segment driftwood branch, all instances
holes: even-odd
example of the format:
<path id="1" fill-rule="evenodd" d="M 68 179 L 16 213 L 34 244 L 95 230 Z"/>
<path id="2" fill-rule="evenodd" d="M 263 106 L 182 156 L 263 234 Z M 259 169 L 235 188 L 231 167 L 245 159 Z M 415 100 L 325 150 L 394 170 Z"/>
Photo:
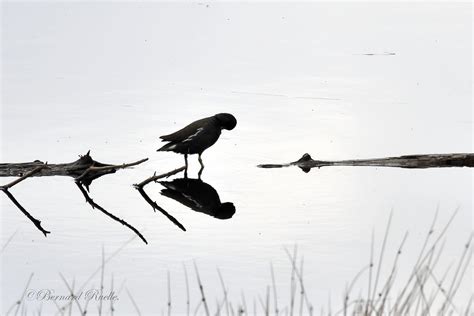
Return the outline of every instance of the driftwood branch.
<path id="1" fill-rule="evenodd" d="M 313 168 L 320 168 L 326 166 L 363 166 L 386 167 L 411 168 L 432 168 L 455 167 L 474 167 L 474 154 L 472 153 L 435 154 L 417 155 L 407 155 L 396 157 L 381 158 L 332 161 L 314 160 L 310 155 L 306 153 L 299 160 L 284 164 L 262 164 L 257 166 L 261 168 L 279 168 L 291 166 L 296 166 L 300 168 L 305 172 L 309 172 Z"/>
<path id="2" fill-rule="evenodd" d="M 143 187 L 151 182 L 155 182 L 160 179 L 169 177 L 178 173 L 185 170 L 185 166 L 184 166 L 171 171 L 160 175 L 156 175 L 156 173 L 152 176 L 139 183 L 134 185 L 134 186 L 145 200 L 153 209 L 156 213 L 156 210 L 160 211 L 161 213 L 182 230 L 186 231 L 185 227 L 174 217 L 165 210 L 159 206 L 156 202 L 151 199 L 145 191 Z"/>
<path id="3" fill-rule="evenodd" d="M 107 211 L 102 207 L 93 201 L 93 199 L 89 196 L 87 192 L 79 181 L 75 181 L 76 184 L 81 192 L 84 196 L 86 200 L 87 203 L 90 204 L 93 209 L 97 208 L 98 209 L 106 215 L 130 229 L 136 234 L 147 244 L 149 244 L 148 243 L 142 234 L 135 228 L 122 219 L 119 218 L 111 213 Z"/>
<path id="4" fill-rule="evenodd" d="M 40 166 L 48 166 L 31 175 L 35 177 L 40 176 L 69 176 L 81 181 L 87 188 L 92 182 L 94 180 L 104 175 L 114 173 L 118 170 L 126 168 L 140 164 L 148 160 L 148 158 L 142 159 L 138 161 L 126 164 L 117 165 L 111 164 L 107 164 L 96 161 L 90 156 L 90 150 L 87 154 L 80 156 L 78 160 L 70 163 L 50 164 L 46 164 L 38 160 L 32 162 L 22 163 L 0 163 L 0 177 L 21 177 L 31 171 Z"/>
<path id="5" fill-rule="evenodd" d="M 85 197 L 87 202 L 94 208 L 98 209 L 108 216 L 126 226 L 132 230 L 146 243 L 148 243 L 138 230 L 123 220 L 108 212 L 92 200 L 85 190 L 89 191 L 89 187 L 92 181 L 104 175 L 114 173 L 118 170 L 138 165 L 148 160 L 148 158 L 142 159 L 135 162 L 117 165 L 100 163 L 92 159 L 89 151 L 86 155 L 80 156 L 79 159 L 71 163 L 53 164 L 49 164 L 36 160 L 32 162 L 22 163 L 0 163 L 0 177 L 19 177 L 19 178 L 7 184 L 0 187 L 0 188 L 7 196 L 22 212 L 45 236 L 50 232 L 45 230 L 41 225 L 41 221 L 33 217 L 14 197 L 9 191 L 10 188 L 24 180 L 31 177 L 46 176 L 69 176 L 74 178 L 76 183 Z"/>

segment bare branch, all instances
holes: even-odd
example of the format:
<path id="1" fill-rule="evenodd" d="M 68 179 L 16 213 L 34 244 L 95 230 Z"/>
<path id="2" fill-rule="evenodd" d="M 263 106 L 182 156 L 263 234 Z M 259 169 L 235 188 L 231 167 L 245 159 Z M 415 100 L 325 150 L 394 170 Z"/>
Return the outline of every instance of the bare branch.
<path id="1" fill-rule="evenodd" d="M 110 213 L 103 208 L 92 200 L 82 185 L 79 181 L 75 182 L 81 192 L 84 196 L 86 200 L 86 202 L 92 206 L 92 208 L 96 208 L 98 209 L 111 218 L 116 221 L 127 227 L 137 234 L 147 245 L 148 243 L 142 234 L 135 228 L 122 219 L 121 219 Z"/>

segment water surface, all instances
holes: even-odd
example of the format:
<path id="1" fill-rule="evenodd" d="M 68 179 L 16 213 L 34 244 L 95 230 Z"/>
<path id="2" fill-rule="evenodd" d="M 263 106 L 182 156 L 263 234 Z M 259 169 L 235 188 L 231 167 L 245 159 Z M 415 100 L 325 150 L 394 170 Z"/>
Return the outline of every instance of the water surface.
<path id="1" fill-rule="evenodd" d="M 317 311 L 327 305 L 329 295 L 336 310 L 346 284 L 368 263 L 372 230 L 379 249 L 391 209 L 394 215 L 386 254 L 390 263 L 406 230 L 410 233 L 400 265 L 401 277 L 410 271 L 438 206 L 438 227 L 447 222 L 456 207 L 460 210 L 448 233 L 439 272 L 459 257 L 472 229 L 472 171 L 467 169 L 410 170 L 375 168 L 328 167 L 305 174 L 296 168 L 260 170 L 256 164 L 294 161 L 307 151 L 315 159 L 348 159 L 431 153 L 472 152 L 471 5 L 408 3 L 401 4 L 337 3 L 276 4 L 216 3 L 116 3 L 7 3 L 3 5 L 2 52 L 1 162 L 45 161 L 70 162 L 89 150 L 96 160 L 108 163 L 130 162 L 146 157 L 151 158 L 145 164 L 104 177 L 91 184 L 91 195 L 95 201 L 141 230 L 150 243 L 146 245 L 136 238 L 105 266 L 107 285 L 113 273 L 116 286 L 123 284 L 132 293 L 143 315 L 164 311 L 167 303 L 167 271 L 171 273 L 174 314 L 185 311 L 184 263 L 191 277 L 193 305 L 199 298 L 191 263 L 196 262 L 212 305 L 222 293 L 216 268 L 220 268 L 233 301 L 239 301 L 243 290 L 250 306 L 253 297 L 265 296 L 266 286 L 271 283 L 270 262 L 274 266 L 281 304 L 288 304 L 291 266 L 283 249 L 298 244 L 298 252 L 304 256 L 306 289 Z M 1 258 L 1 311 L 6 311 L 19 297 L 31 272 L 35 273 L 30 288 L 47 288 L 68 294 L 58 274 L 82 284 L 100 264 L 102 246 L 109 255 L 134 236 L 132 232 L 88 206 L 70 178 L 31 178 L 10 190 L 52 233 L 46 239 L 5 197 L 1 199 L 2 245 L 17 231 Z M 160 184 L 146 186 L 147 193 L 188 228 L 184 233 L 146 203 L 131 185 L 153 175 L 182 166 L 185 160 L 179 155 L 154 151 L 161 146 L 158 138 L 197 119 L 221 112 L 230 112 L 239 120 L 236 129 L 224 132 L 217 144 L 205 152 L 203 180 L 216 189 L 222 201 L 235 204 L 236 212 L 230 220 L 221 220 L 196 212 L 160 194 Z M 472 292 L 470 270 L 455 299 L 463 307 Z M 135 312 L 124 288 L 117 306 L 117 314 L 124 315 Z M 196 156 L 191 156 L 189 176 L 195 178 L 199 169 Z M 353 292 L 366 291 L 366 274 Z M 96 288 L 101 282 L 98 274 L 86 288 Z M 43 304 L 44 313 L 57 310 L 52 304 Z M 38 302 L 28 302 L 28 311 L 38 307 Z M 381 273 L 389 273 L 389 265 Z"/>

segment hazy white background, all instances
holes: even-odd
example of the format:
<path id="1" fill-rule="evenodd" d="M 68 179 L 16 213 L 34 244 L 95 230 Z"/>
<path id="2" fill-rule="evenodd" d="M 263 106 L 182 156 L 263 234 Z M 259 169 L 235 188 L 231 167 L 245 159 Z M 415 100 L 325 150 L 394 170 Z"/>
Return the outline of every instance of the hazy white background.
<path id="1" fill-rule="evenodd" d="M 204 2 L 160 3 L 119 3 L 3 2 L 2 7 L 2 51 L 1 162 L 20 162 L 38 159 L 52 163 L 72 161 L 89 149 L 96 160 L 109 163 L 122 163 L 150 157 L 149 163 L 102 178 L 90 187 L 94 200 L 141 230 L 151 244 L 145 245 L 137 238 L 106 266 L 106 283 L 113 272 L 116 285 L 125 282 L 144 315 L 160 312 L 166 305 L 166 272 L 171 272 L 174 313 L 185 310 L 183 262 L 190 273 L 193 303 L 199 299 L 192 268 L 193 259 L 198 264 L 211 305 L 221 293 L 216 267 L 220 267 L 232 300 L 238 301 L 243 290 L 250 306 L 254 296 L 263 295 L 271 281 L 269 263 L 273 262 L 282 304 L 287 303 L 291 267 L 282 248 L 297 244 L 305 262 L 305 280 L 308 293 L 316 309 L 327 305 L 329 294 L 336 311 L 345 286 L 368 261 L 372 228 L 379 246 L 391 208 L 395 214 L 387 251 L 387 262 L 391 262 L 406 229 L 410 235 L 400 263 L 402 276 L 410 271 L 438 205 L 440 228 L 458 206 L 460 210 L 448 234 L 440 268 L 447 266 L 461 254 L 463 245 L 472 231 L 472 171 L 468 169 L 410 170 L 374 168 L 325 168 L 305 174 L 298 169 L 263 170 L 255 167 L 259 163 L 296 161 L 305 151 L 320 159 L 350 159 L 421 153 L 472 152 L 472 4 L 430 3 L 226 3 Z M 68 294 L 58 274 L 82 284 L 100 264 L 102 246 L 109 255 L 134 235 L 130 231 L 88 206 L 70 178 L 33 178 L 11 189 L 18 200 L 52 232 L 46 239 L 6 198 L 1 198 L 2 246 L 16 230 L 16 234 L 1 256 L 1 314 L 19 298 L 30 273 L 35 273 L 30 289 L 50 288 L 58 294 Z M 157 172 L 166 172 L 183 164 L 182 156 L 154 151 L 160 146 L 158 136 L 169 133 L 194 120 L 221 112 L 233 113 L 239 121 L 235 130 L 224 132 L 217 144 L 202 155 L 207 166 L 202 179 L 216 188 L 222 201 L 232 201 L 238 210 L 231 220 L 222 221 L 191 211 L 159 194 L 159 184 L 147 186 L 148 194 L 189 229 L 184 233 L 150 208 L 131 185 Z M 133 313 L 133 308 L 124 289 L 117 305 L 117 316 Z M 455 301 L 463 307 L 472 293 L 469 273 Z M 191 157 L 190 176 L 198 174 L 197 157 Z M 354 291 L 357 296 L 367 283 L 365 275 Z M 44 303 L 43 312 L 57 310 L 52 303 Z M 86 288 L 98 287 L 100 277 L 96 277 Z M 29 302 L 28 311 L 38 307 L 39 302 Z"/>

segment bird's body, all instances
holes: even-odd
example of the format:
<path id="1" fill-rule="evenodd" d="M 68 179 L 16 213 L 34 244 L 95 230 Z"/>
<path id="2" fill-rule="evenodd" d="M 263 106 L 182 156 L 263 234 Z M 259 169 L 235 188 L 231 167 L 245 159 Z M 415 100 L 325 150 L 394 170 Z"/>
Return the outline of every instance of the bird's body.
<path id="1" fill-rule="evenodd" d="M 213 128 L 216 124 L 216 119 L 213 117 L 209 117 L 194 122 L 182 129 L 174 133 L 160 137 L 163 141 L 167 141 L 168 143 L 159 149 L 159 151 L 171 151 L 182 154 L 201 154 L 206 149 L 213 145 L 218 139 L 221 133 L 221 128 Z"/>
<path id="2" fill-rule="evenodd" d="M 222 129 L 232 130 L 236 125 L 236 120 L 233 115 L 225 113 L 221 113 L 213 116 L 198 120 L 171 134 L 162 136 L 160 137 L 163 141 L 168 143 L 156 151 L 171 151 L 185 155 L 186 170 L 187 168 L 187 155 L 198 154 L 201 165 L 201 173 L 204 166 L 201 159 L 201 155 L 205 150 L 213 145 L 219 138 Z"/>

